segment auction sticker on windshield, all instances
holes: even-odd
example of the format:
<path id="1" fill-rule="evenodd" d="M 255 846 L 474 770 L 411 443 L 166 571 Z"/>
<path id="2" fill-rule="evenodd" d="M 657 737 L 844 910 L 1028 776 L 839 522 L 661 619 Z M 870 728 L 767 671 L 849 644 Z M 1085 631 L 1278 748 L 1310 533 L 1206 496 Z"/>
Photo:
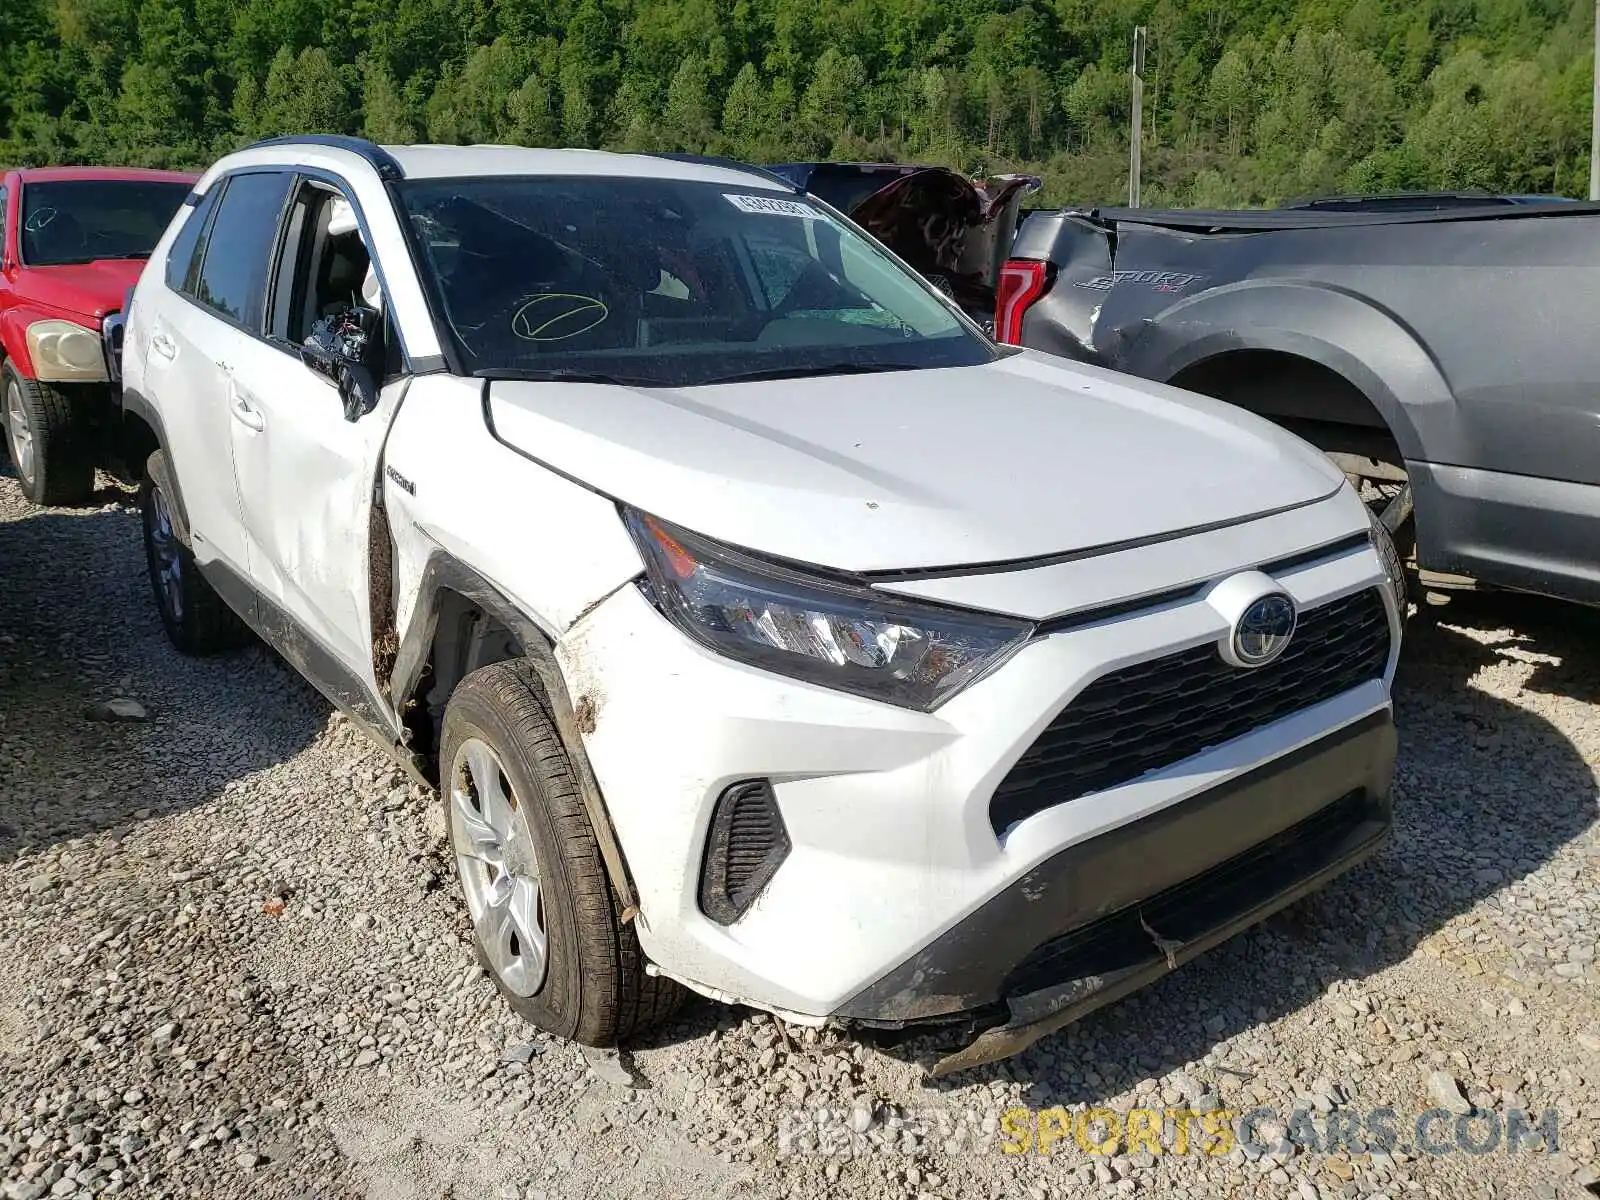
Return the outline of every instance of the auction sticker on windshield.
<path id="1" fill-rule="evenodd" d="M 796 217 L 804 219 L 815 219 L 821 216 L 820 211 L 805 203 L 786 199 L 745 194 L 724 194 L 724 198 L 737 208 L 747 213 Z"/>

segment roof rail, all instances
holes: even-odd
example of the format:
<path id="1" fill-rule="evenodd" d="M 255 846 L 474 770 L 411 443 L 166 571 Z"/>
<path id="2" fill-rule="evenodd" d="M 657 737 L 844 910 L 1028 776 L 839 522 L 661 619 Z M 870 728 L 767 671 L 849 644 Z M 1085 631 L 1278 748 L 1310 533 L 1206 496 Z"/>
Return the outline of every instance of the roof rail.
<path id="1" fill-rule="evenodd" d="M 280 136 L 259 140 L 244 148 L 249 149 L 278 146 L 307 145 L 320 146 L 348 151 L 361 157 L 376 169 L 381 178 L 389 182 L 405 178 L 403 169 L 397 160 L 381 146 L 367 139 L 346 135 L 324 134 L 305 134 Z"/>
<path id="2" fill-rule="evenodd" d="M 647 156 L 682 162 L 716 167 L 759 176 L 770 182 L 778 183 L 789 191 L 800 192 L 805 190 L 793 180 L 760 166 L 721 156 L 705 155 L 680 152 L 646 152 Z"/>

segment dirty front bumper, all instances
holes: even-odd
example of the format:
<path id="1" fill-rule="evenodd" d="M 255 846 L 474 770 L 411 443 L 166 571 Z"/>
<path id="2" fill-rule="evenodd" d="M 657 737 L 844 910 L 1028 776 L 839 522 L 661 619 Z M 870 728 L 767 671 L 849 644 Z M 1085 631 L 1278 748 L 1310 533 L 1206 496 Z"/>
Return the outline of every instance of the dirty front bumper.
<path id="1" fill-rule="evenodd" d="M 1064 850 L 1040 865 L 912 957 L 855 995 L 835 1015 L 877 1025 L 962 1020 L 981 1030 L 969 1045 L 938 1062 L 936 1076 L 1013 1055 L 1040 1038 L 1143 986 L 1320 887 L 1370 856 L 1387 840 L 1393 824 L 1389 787 L 1397 744 L 1391 711 L 1386 708 L 1260 767 L 1145 818 Z"/>

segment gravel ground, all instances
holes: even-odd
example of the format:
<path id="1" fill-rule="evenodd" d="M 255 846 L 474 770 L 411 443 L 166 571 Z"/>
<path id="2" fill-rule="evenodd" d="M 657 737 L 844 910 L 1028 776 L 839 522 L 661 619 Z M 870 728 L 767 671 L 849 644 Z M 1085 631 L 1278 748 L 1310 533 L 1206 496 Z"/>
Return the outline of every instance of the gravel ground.
<path id="1" fill-rule="evenodd" d="M 32 511 L 0 476 L 0 1196 L 409 1197 L 1048 1197 L 1119 1194 L 1183 1197 L 1588 1196 L 1600 1113 L 1600 843 L 1595 826 L 1600 736 L 1600 614 L 1525 600 L 1460 600 L 1413 623 L 1398 690 L 1402 737 L 1397 840 L 1379 859 L 1260 928 L 1006 1063 L 928 1085 L 921 1073 L 940 1048 L 929 1037 L 891 1046 L 779 1027 L 762 1016 L 702 1003 L 620 1061 L 553 1043 L 511 1018 L 473 962 L 432 799 L 411 787 L 291 671 L 262 649 L 195 663 L 168 648 L 148 594 L 131 496 L 108 487 L 98 508 Z M 1260 1105 L 1309 1115 L 1289 1142 L 1276 1127 L 1223 1155 L 1161 1154 L 1119 1143 L 1099 1157 L 1062 1138 L 1049 1155 L 1001 1151 L 1023 1122 L 1007 1110 L 1185 1107 L 1243 1112 Z M 1480 1141 L 1513 1110 L 1558 1114 L 1557 1145 L 1478 1154 L 1406 1152 L 1416 1115 L 1436 1103 L 1482 1113 L 1470 1129 Z M 1327 1148 L 1327 1129 L 1385 1107 L 1396 1112 L 1400 1144 Z M 115 698 L 137 700 L 145 719 L 93 720 Z"/>

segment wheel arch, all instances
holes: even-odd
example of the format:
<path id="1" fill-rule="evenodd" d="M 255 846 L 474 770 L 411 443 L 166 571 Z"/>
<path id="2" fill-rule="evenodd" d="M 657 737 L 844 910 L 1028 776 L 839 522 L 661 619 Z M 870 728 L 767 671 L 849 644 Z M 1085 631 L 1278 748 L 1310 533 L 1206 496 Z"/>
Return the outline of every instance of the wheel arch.
<path id="1" fill-rule="evenodd" d="M 133 482 L 137 482 L 143 471 L 145 463 L 152 453 L 165 448 L 164 440 L 144 415 L 124 411 L 120 422 L 116 451 Z"/>
<path id="2" fill-rule="evenodd" d="M 536 674 L 567 753 L 607 869 L 628 920 L 638 909 L 636 893 L 584 744 L 580 722 L 549 636 L 489 580 L 445 551 L 435 550 L 428 558 L 421 573 L 414 605 L 395 653 L 386 685 L 390 702 L 399 715 L 411 748 L 441 789 L 448 783 L 440 778 L 437 734 L 449 696 L 461 679 L 474 670 L 514 657 L 527 661 Z"/>
<path id="3" fill-rule="evenodd" d="M 1254 347 L 1225 350 L 1190 363 L 1165 382 L 1171 385 L 1228 402 L 1280 425 L 1330 454 L 1366 458 L 1403 475 L 1407 456 L 1385 412 L 1351 379 L 1317 360 L 1281 350 Z"/>
<path id="4" fill-rule="evenodd" d="M 1363 399 L 1378 414 L 1405 458 L 1424 459 L 1425 430 L 1454 419 L 1454 396 L 1436 360 L 1408 324 L 1372 300 L 1337 286 L 1300 281 L 1248 280 L 1184 299 L 1124 336 L 1124 345 L 1115 356 L 1124 371 L 1172 384 L 1199 371 L 1218 371 L 1215 361 L 1237 354 L 1272 355 L 1279 364 L 1292 359 L 1314 365 Z"/>
<path id="5" fill-rule="evenodd" d="M 171 461 L 172 452 L 160 414 L 144 395 L 136 389 L 123 387 L 120 398 L 121 417 L 120 428 L 122 446 L 127 456 L 126 465 L 132 473 L 142 473 L 143 465 L 149 455 L 159 450 L 168 456 L 171 498 L 185 529 L 189 528 L 188 515 L 182 492 L 181 477 L 177 463 Z"/>

